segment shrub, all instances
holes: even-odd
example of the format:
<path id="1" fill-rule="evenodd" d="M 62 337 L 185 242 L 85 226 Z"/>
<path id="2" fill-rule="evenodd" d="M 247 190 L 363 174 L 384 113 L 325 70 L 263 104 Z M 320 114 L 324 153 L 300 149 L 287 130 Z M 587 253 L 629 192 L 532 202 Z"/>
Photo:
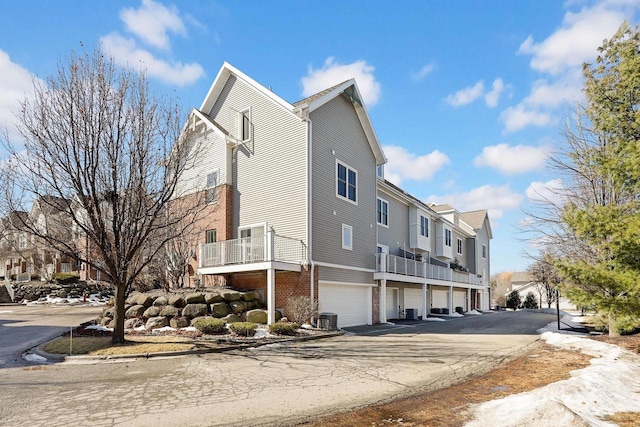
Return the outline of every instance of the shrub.
<path id="1" fill-rule="evenodd" d="M 521 299 L 519 293 L 515 291 L 513 291 L 508 295 L 506 303 L 507 308 L 511 308 L 511 309 L 515 310 L 519 308 L 521 304 Z"/>
<path id="2" fill-rule="evenodd" d="M 313 300 L 308 296 L 296 296 L 294 297 L 290 297 L 287 302 L 287 310 L 297 324 L 300 325 L 314 317 L 318 316 L 319 307 L 317 301 Z"/>
<path id="3" fill-rule="evenodd" d="M 207 318 L 201 318 L 196 320 L 193 324 L 194 327 L 199 330 L 204 334 L 210 335 L 217 334 L 222 334 L 226 332 L 225 321 L 221 319 L 213 318 L 205 317 Z"/>
<path id="4" fill-rule="evenodd" d="M 257 324 L 252 322 L 236 322 L 238 323 L 233 323 L 229 325 L 230 330 L 236 334 L 236 335 L 248 337 L 253 336 L 257 327 Z"/>
<path id="5" fill-rule="evenodd" d="M 536 297 L 533 293 L 534 292 L 528 292 L 526 296 L 523 304 L 523 308 L 528 309 L 538 309 L 538 303 Z"/>
<path id="6" fill-rule="evenodd" d="M 56 273 L 54 277 L 55 280 L 60 284 L 74 284 L 78 282 L 79 280 L 79 275 L 71 273 Z"/>
<path id="7" fill-rule="evenodd" d="M 269 325 L 269 332 L 274 334 L 292 336 L 297 334 L 298 324 L 291 322 L 276 322 L 278 323 L 273 323 Z"/>

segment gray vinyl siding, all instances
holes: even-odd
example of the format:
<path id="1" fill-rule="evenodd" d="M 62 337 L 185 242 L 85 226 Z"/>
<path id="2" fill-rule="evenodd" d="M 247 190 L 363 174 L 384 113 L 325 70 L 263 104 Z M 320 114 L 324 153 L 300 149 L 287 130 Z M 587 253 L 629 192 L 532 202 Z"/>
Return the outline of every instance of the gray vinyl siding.
<path id="1" fill-rule="evenodd" d="M 378 243 L 389 247 L 389 253 L 392 255 L 400 255 L 400 249 L 404 250 L 411 251 L 410 247 L 409 236 L 410 229 L 409 222 L 409 206 L 399 201 L 395 198 L 379 190 L 378 196 L 389 203 L 389 228 L 378 224 Z"/>
<path id="2" fill-rule="evenodd" d="M 218 183 L 221 184 L 227 181 L 227 156 L 229 155 L 226 143 L 223 137 L 218 135 L 210 129 L 198 135 L 198 139 L 194 145 L 193 149 L 197 156 L 192 167 L 185 170 L 176 189 L 176 196 L 180 197 L 194 192 L 203 190 L 206 186 L 207 176 L 209 173 L 218 172 Z"/>
<path id="3" fill-rule="evenodd" d="M 477 270 L 477 257 L 476 238 L 469 238 L 466 242 L 465 248 L 466 252 L 466 256 L 465 258 L 467 262 L 466 266 L 469 268 L 472 273 L 480 274 Z"/>
<path id="4" fill-rule="evenodd" d="M 319 267 L 318 275 L 319 281 L 326 281 L 346 283 L 373 284 L 374 282 L 373 277 L 373 273 L 351 270 L 326 267 Z"/>
<path id="5" fill-rule="evenodd" d="M 313 259 L 317 261 L 374 269 L 375 265 L 376 237 L 376 164 L 374 156 L 353 106 L 344 96 L 340 95 L 311 113 L 313 134 L 312 175 L 312 207 Z M 357 171 L 357 205 L 336 196 L 336 158 Z M 342 224 L 353 226 L 353 250 L 342 249 Z"/>
<path id="6" fill-rule="evenodd" d="M 241 111 L 250 107 L 253 133 L 252 142 L 235 150 L 231 167 L 233 180 L 233 229 L 234 237 L 238 237 L 238 227 L 265 222 L 275 230 L 276 234 L 306 241 L 307 173 L 307 128 L 304 122 L 261 93 L 234 76 L 230 76 L 209 115 L 228 131 L 233 124 L 230 111 Z"/>

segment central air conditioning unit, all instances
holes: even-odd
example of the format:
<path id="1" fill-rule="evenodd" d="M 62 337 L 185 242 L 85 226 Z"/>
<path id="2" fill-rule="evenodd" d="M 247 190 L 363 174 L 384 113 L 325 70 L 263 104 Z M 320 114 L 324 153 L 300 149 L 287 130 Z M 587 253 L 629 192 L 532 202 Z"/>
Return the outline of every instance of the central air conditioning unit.
<path id="1" fill-rule="evenodd" d="M 405 310 L 406 314 L 406 319 L 411 320 L 417 320 L 418 315 L 418 311 L 417 309 L 409 308 Z"/>
<path id="2" fill-rule="evenodd" d="M 338 330 L 337 323 L 337 314 L 333 313 L 322 313 L 319 315 L 318 326 L 319 328 L 325 330 Z"/>

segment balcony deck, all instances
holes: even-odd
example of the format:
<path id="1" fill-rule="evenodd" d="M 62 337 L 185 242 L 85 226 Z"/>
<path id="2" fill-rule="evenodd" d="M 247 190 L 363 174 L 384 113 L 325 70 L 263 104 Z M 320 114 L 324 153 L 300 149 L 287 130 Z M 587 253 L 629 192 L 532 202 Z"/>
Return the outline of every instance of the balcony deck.
<path id="1" fill-rule="evenodd" d="M 456 270 L 446 267 L 429 264 L 425 262 L 413 260 L 406 258 L 379 252 L 376 256 L 376 270 L 377 274 L 386 273 L 403 276 L 407 276 L 408 279 L 412 278 L 427 279 L 477 286 L 482 286 L 482 279 L 475 274 Z"/>

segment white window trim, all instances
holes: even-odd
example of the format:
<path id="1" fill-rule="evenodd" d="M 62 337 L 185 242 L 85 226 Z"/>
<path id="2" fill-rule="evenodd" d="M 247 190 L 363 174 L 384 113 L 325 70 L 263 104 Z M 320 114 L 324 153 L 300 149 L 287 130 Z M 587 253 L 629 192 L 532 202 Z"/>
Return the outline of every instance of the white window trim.
<path id="1" fill-rule="evenodd" d="M 252 109 L 250 106 L 239 111 L 238 124 L 239 128 L 238 131 L 239 138 L 242 143 L 246 143 L 251 141 L 253 137 L 253 132 Z M 243 133 L 244 121 L 243 119 L 245 115 L 248 117 L 249 125 L 249 134 L 248 138 L 243 138 Z"/>
<path id="2" fill-rule="evenodd" d="M 419 228 L 420 226 L 419 235 L 424 238 L 429 238 L 430 234 L 429 232 L 430 222 L 430 218 L 427 216 L 420 214 L 419 215 L 419 219 L 420 221 Z M 426 234 L 422 234 L 422 218 L 424 218 L 426 222 L 425 226 L 425 230 Z"/>
<path id="3" fill-rule="evenodd" d="M 353 227 L 349 225 L 345 224 L 342 224 L 342 249 L 349 250 L 353 250 Z M 349 245 L 346 245 L 345 240 L 345 230 L 348 230 L 350 236 L 350 240 Z"/>
<path id="4" fill-rule="evenodd" d="M 336 158 L 336 164 L 334 172 L 335 186 L 335 193 L 337 198 L 344 200 L 357 206 L 359 197 L 358 182 L 358 171 L 354 168 Z M 339 164 L 343 166 L 347 169 L 347 187 L 346 192 L 347 196 L 345 197 L 339 194 L 338 189 L 338 166 Z M 356 175 L 356 181 L 355 185 L 356 189 L 356 193 L 355 196 L 356 200 L 354 201 L 348 198 L 349 189 L 348 184 L 348 173 L 351 169 Z"/>
<path id="5" fill-rule="evenodd" d="M 483 244 L 482 245 L 482 258 L 485 259 L 487 258 L 487 245 Z"/>
<path id="6" fill-rule="evenodd" d="M 377 165 L 376 170 L 376 176 L 380 178 L 384 179 L 384 165 Z"/>
<path id="7" fill-rule="evenodd" d="M 377 224 L 387 228 L 389 228 L 389 202 L 381 197 L 377 197 L 376 206 L 376 219 L 377 221 L 378 213 L 378 200 L 386 204 L 387 210 L 386 216 L 387 222 L 386 224 L 385 224 L 381 222 L 377 222 Z M 356 200 L 357 198 L 357 192 L 356 194 Z"/>
<path id="8" fill-rule="evenodd" d="M 377 249 L 381 249 L 381 252 L 377 252 L 380 253 L 384 253 L 389 254 L 389 246 L 381 244 L 377 244 Z"/>
<path id="9" fill-rule="evenodd" d="M 452 231 L 451 229 L 445 228 L 444 235 L 444 242 L 445 246 L 450 247 L 452 246 Z M 448 244 L 447 242 L 448 239 Z"/>
<path id="10" fill-rule="evenodd" d="M 462 255 L 463 253 L 463 240 L 459 238 L 457 238 L 457 254 Z"/>
<path id="11" fill-rule="evenodd" d="M 240 238 L 241 232 L 242 230 L 258 228 L 258 227 L 262 227 L 263 229 L 263 235 L 266 235 L 267 231 L 267 222 L 260 222 L 262 223 L 257 223 L 241 226 L 238 227 L 238 238 Z"/>

